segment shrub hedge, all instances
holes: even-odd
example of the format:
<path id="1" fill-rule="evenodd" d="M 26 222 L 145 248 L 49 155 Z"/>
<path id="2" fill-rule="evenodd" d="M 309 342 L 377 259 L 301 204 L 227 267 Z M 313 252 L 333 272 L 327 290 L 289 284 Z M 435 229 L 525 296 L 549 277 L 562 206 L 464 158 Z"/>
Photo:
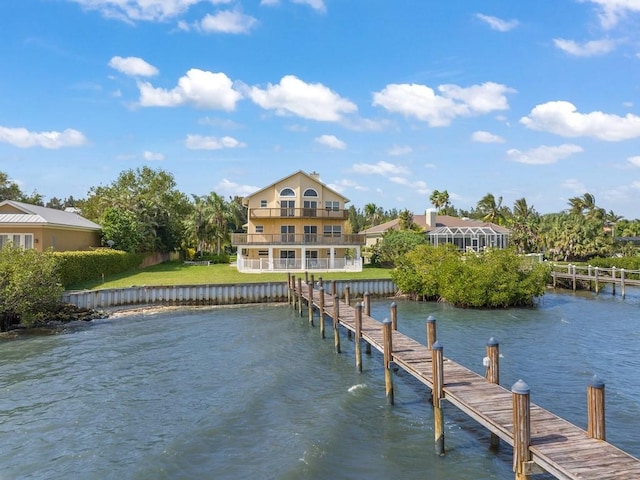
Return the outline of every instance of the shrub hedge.
<path id="1" fill-rule="evenodd" d="M 54 257 L 57 263 L 57 269 L 62 285 L 66 288 L 72 285 L 86 281 L 100 279 L 102 275 L 107 276 L 131 270 L 139 266 L 145 257 L 141 254 L 128 253 L 123 251 L 108 249 L 98 249 L 93 251 L 82 251 L 54 252 Z"/>

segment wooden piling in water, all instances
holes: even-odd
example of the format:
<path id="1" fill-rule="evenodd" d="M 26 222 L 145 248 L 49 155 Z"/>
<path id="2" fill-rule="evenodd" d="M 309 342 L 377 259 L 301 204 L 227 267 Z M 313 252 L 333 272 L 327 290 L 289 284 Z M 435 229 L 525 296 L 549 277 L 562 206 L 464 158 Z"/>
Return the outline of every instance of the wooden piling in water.
<path id="1" fill-rule="evenodd" d="M 431 315 L 426 319 L 426 327 L 427 341 L 426 345 L 429 350 L 432 350 L 432 346 L 435 342 L 437 340 L 436 335 L 436 318 Z"/>
<path id="2" fill-rule="evenodd" d="M 361 351 L 362 321 L 362 310 L 363 308 L 362 303 L 358 302 L 355 306 L 355 336 L 354 340 L 355 344 L 355 353 L 356 369 L 358 372 L 362 372 L 362 356 Z"/>
<path id="3" fill-rule="evenodd" d="M 324 288 L 321 283 L 321 279 L 318 280 L 320 285 L 319 290 L 319 323 L 321 338 L 325 339 L 325 332 L 324 309 Z"/>
<path id="4" fill-rule="evenodd" d="M 363 295 L 363 303 L 364 315 L 369 316 L 370 318 L 371 313 L 370 309 L 371 305 L 370 300 L 370 293 L 366 290 Z M 365 353 L 369 355 L 371 354 L 371 344 L 367 342 L 364 343 L 366 343 L 365 348 Z"/>
<path id="5" fill-rule="evenodd" d="M 587 386 L 587 403 L 588 411 L 587 432 L 589 437 L 600 440 L 606 440 L 605 417 L 605 383 L 596 376 L 594 376 Z"/>
<path id="6" fill-rule="evenodd" d="M 499 342 L 492 336 L 486 344 L 486 356 L 483 362 L 486 368 L 485 377 L 488 382 L 499 385 Z M 493 448 L 498 448 L 500 441 L 499 437 L 494 433 L 490 433 L 490 446 Z"/>
<path id="7" fill-rule="evenodd" d="M 392 325 L 392 329 L 397 332 L 397 304 L 393 301 L 390 306 L 390 313 Z"/>
<path id="8" fill-rule="evenodd" d="M 346 305 L 350 305 L 351 300 L 350 287 L 351 286 L 347 285 L 344 288 L 344 302 Z"/>
<path id="9" fill-rule="evenodd" d="M 595 279 L 594 284 L 595 282 L 595 293 L 598 294 L 599 292 L 599 267 L 596 266 L 594 270 L 594 275 Z"/>
<path id="10" fill-rule="evenodd" d="M 389 405 L 394 405 L 394 393 L 391 368 L 390 369 L 390 364 L 393 359 L 392 350 L 393 349 L 392 342 L 392 329 L 391 320 L 386 319 L 382 322 L 383 340 L 383 358 L 385 382 L 385 396 Z"/>
<path id="11" fill-rule="evenodd" d="M 309 296 L 308 307 L 308 315 L 309 325 L 313 327 L 314 326 L 313 313 L 313 292 L 314 288 L 313 279 L 312 281 L 308 283 Z"/>
<path id="12" fill-rule="evenodd" d="M 530 388 L 523 380 L 519 380 L 512 386 L 513 420 L 513 470 L 515 473 L 515 480 L 527 480 L 529 477 L 531 458 L 530 446 L 531 442 L 530 409 Z"/>
<path id="13" fill-rule="evenodd" d="M 622 298 L 625 298 L 625 271 L 623 267 L 620 271 L 621 290 L 621 294 Z"/>
<path id="14" fill-rule="evenodd" d="M 331 296 L 333 297 L 335 296 L 337 292 L 336 287 L 337 289 L 335 280 L 331 280 L 330 284 L 331 290 Z"/>
<path id="15" fill-rule="evenodd" d="M 302 297 L 303 299 L 302 291 L 302 281 L 301 277 L 297 277 L 297 288 L 298 308 L 298 313 L 301 317 L 302 315 Z"/>
<path id="16" fill-rule="evenodd" d="M 323 280 L 322 276 L 319 276 L 318 281 L 318 287 L 323 287 Z"/>
<path id="17" fill-rule="evenodd" d="M 616 287 L 616 267 L 612 267 L 611 269 L 612 281 L 612 295 L 614 295 L 615 297 Z"/>
<path id="18" fill-rule="evenodd" d="M 287 274 L 287 302 L 290 306 L 292 297 L 291 280 L 291 274 L 289 271 Z"/>
<path id="19" fill-rule="evenodd" d="M 432 344 L 432 375 L 433 381 L 432 398 L 432 402 L 434 410 L 434 436 L 436 453 L 441 456 L 445 454 L 444 431 L 444 422 L 441 401 L 443 397 L 444 376 L 443 371 L 443 346 L 437 341 Z"/>
<path id="20" fill-rule="evenodd" d="M 333 321 L 334 341 L 335 353 L 341 353 L 340 344 L 340 340 L 338 327 L 339 323 L 339 299 L 338 295 L 333 295 Z"/>

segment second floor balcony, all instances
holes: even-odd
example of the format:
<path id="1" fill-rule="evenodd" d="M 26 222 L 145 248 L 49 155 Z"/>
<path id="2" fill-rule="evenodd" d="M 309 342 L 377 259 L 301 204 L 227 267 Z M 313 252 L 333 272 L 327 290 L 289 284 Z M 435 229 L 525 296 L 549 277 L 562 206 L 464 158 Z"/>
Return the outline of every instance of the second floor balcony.
<path id="1" fill-rule="evenodd" d="M 282 207 L 276 207 L 274 208 L 253 208 L 249 210 L 249 216 L 251 219 L 272 218 L 316 218 L 327 219 L 346 220 L 348 217 L 348 210 L 322 208 L 318 207 L 304 208 Z"/>
<path id="2" fill-rule="evenodd" d="M 323 234 L 294 234 L 290 233 L 272 234 L 258 234 L 234 233 L 232 236 L 232 244 L 237 246 L 256 245 L 313 245 L 317 246 L 326 245 L 341 245 L 356 246 L 365 244 L 365 236 L 358 234 L 325 235 Z"/>

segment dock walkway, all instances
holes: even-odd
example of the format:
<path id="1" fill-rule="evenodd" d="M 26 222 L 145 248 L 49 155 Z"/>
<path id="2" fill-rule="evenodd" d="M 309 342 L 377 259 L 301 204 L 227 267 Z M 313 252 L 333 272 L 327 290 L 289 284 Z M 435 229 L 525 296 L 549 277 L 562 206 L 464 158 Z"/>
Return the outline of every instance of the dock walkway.
<path id="1" fill-rule="evenodd" d="M 530 407 L 530 443 L 529 449 L 531 461 L 527 465 L 527 473 L 516 478 L 528 478 L 529 474 L 541 473 L 536 466 L 560 479 L 588 480 L 640 479 L 640 460 L 604 441 L 590 437 L 586 431 L 542 408 L 532 403 Z M 443 398 L 469 416 L 508 444 L 514 446 L 513 392 L 488 381 L 484 377 L 445 357 L 443 364 Z M 432 390 L 434 386 L 432 359 L 432 349 L 393 329 L 391 361 Z M 311 314 L 322 305 L 324 310 L 322 319 L 334 316 L 334 299 L 330 293 L 324 292 L 322 301 L 320 290 L 311 288 L 304 282 L 299 283 L 301 292 L 293 281 L 292 290 L 293 299 L 300 294 L 308 309 L 310 292 L 312 293 Z M 370 316 L 362 313 L 361 338 L 378 351 L 384 352 L 383 324 Z M 337 324 L 352 333 L 356 333 L 356 308 L 339 300 Z"/>

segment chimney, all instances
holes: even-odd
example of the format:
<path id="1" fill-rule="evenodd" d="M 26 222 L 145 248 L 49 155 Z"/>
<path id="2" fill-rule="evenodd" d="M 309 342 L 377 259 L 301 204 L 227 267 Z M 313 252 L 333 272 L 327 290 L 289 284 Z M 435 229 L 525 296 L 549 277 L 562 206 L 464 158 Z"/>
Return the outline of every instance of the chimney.
<path id="1" fill-rule="evenodd" d="M 309 174 L 311 178 L 316 179 L 314 180 L 320 181 L 320 174 L 318 172 L 314 171 Z"/>
<path id="2" fill-rule="evenodd" d="M 437 223 L 436 219 L 437 215 L 437 214 L 436 210 L 432 209 L 427 209 L 426 212 L 426 219 L 425 219 L 427 227 L 432 228 L 436 227 Z"/>

